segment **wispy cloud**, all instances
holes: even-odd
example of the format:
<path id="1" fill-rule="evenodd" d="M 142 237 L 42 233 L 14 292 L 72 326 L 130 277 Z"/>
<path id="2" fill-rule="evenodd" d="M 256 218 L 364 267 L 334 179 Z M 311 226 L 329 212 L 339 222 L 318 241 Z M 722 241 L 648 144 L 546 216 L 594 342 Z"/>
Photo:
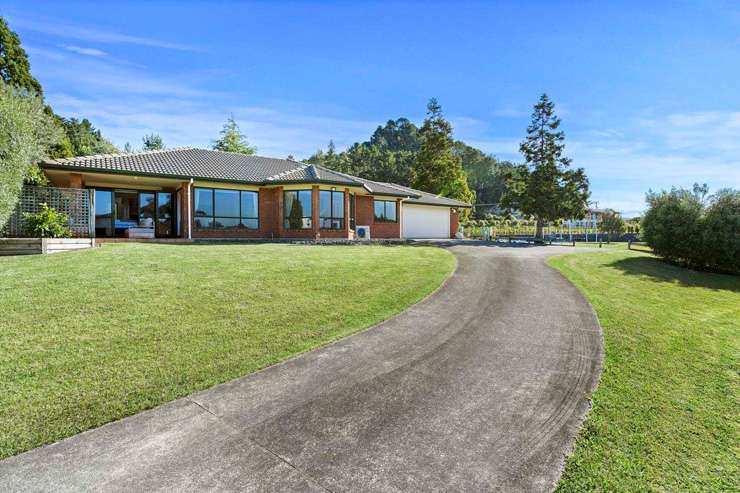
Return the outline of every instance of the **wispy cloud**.
<path id="1" fill-rule="evenodd" d="M 165 49 L 185 51 L 205 51 L 200 48 L 185 44 L 167 41 L 154 38 L 137 36 L 108 30 L 101 30 L 79 25 L 58 22 L 24 18 L 14 18 L 13 23 L 15 27 L 68 39 L 75 39 L 90 42 L 137 45 Z"/>
<path id="2" fill-rule="evenodd" d="M 102 57 L 107 55 L 107 52 L 94 48 L 89 48 L 81 47 L 74 45 L 62 45 L 61 47 L 68 51 L 82 55 L 96 57 Z"/>

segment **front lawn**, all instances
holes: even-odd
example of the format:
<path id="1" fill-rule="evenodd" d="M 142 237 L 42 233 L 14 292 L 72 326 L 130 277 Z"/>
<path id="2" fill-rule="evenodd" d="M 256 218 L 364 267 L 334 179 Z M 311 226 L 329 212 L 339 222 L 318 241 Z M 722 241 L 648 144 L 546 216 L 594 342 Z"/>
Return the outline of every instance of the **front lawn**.
<path id="1" fill-rule="evenodd" d="M 7 457 L 246 374 L 387 319 L 435 290 L 455 268 L 455 258 L 445 250 L 429 247 L 243 245 L 105 244 L 102 248 L 44 256 L 0 257 L 0 458 Z"/>
<path id="2" fill-rule="evenodd" d="M 601 381 L 593 399 L 593 408 L 585 423 L 558 487 L 559 492 L 606 491 L 740 491 L 740 363 L 740 277 L 696 272 L 673 266 L 642 253 L 610 251 L 598 253 L 570 255 L 551 259 L 550 263 L 579 287 L 596 310 L 604 332 L 605 358 Z"/>

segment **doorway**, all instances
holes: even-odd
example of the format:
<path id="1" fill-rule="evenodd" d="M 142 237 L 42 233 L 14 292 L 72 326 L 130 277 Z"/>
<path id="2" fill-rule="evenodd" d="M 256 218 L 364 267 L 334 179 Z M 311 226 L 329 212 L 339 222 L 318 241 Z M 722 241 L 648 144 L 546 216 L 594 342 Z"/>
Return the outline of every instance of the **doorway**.
<path id="1" fill-rule="evenodd" d="M 142 191 L 122 189 L 95 189 L 95 233 L 97 237 L 129 237 L 129 229 L 149 229 L 153 230 L 155 237 L 166 238 L 175 236 L 175 206 L 172 192 L 164 192 Z"/>

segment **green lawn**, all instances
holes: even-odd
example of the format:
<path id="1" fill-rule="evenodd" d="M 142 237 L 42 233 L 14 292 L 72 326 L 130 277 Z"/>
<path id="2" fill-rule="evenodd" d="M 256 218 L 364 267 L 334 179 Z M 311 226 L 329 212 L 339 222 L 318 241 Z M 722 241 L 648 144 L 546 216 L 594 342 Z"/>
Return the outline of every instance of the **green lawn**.
<path id="1" fill-rule="evenodd" d="M 604 331 L 605 347 L 604 371 L 593 401 L 593 408 L 578 439 L 558 488 L 559 492 L 611 491 L 740 491 L 740 277 L 696 272 L 666 264 L 646 254 L 614 251 L 556 257 L 549 262 L 578 286 L 595 308 Z"/>
<path id="2" fill-rule="evenodd" d="M 0 257 L 0 459 L 48 443 L 254 371 L 389 318 L 435 290 L 455 268 L 455 259 L 447 250 L 429 247 L 244 245 L 106 244 L 102 248 L 44 256 Z"/>

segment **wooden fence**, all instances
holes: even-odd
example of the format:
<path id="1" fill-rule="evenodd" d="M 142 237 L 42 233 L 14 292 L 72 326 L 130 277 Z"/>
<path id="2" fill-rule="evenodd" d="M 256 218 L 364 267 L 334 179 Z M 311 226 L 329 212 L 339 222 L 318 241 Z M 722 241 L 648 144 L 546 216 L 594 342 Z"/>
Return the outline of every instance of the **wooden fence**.
<path id="1" fill-rule="evenodd" d="M 91 190 L 53 187 L 41 187 L 25 185 L 19 197 L 16 207 L 7 224 L 0 235 L 5 237 L 16 238 L 27 236 L 25 229 L 25 221 L 24 214 L 41 212 L 43 204 L 67 216 L 68 225 L 73 237 L 85 238 L 94 236 L 94 218 L 92 211 Z"/>

